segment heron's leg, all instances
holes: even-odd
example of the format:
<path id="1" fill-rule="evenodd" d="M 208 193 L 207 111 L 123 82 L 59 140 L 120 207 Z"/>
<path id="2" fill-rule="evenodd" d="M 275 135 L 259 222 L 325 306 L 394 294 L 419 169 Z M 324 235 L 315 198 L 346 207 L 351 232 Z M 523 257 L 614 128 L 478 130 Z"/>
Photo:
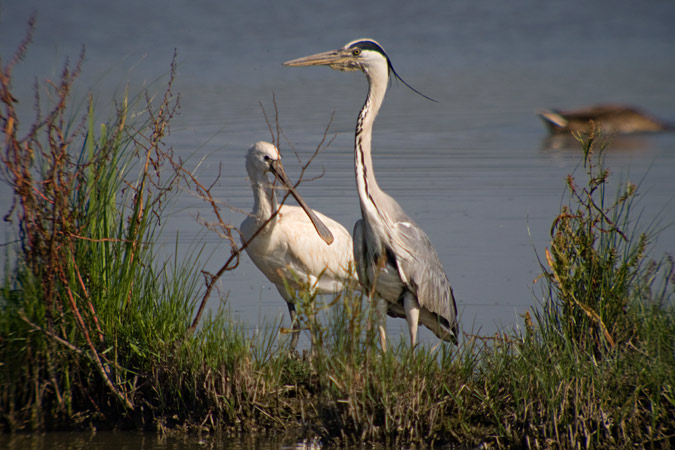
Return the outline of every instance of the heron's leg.
<path id="1" fill-rule="evenodd" d="M 386 300 L 383 299 L 376 295 L 375 300 L 375 308 L 376 318 L 379 334 L 382 352 L 386 352 L 386 321 L 388 305 Z"/>
<path id="2" fill-rule="evenodd" d="M 416 344 L 416 337 L 417 333 L 419 316 L 420 312 L 419 304 L 414 295 L 407 291 L 404 295 L 404 306 L 406 315 L 406 319 L 409 329 L 411 344 L 413 348 Z"/>

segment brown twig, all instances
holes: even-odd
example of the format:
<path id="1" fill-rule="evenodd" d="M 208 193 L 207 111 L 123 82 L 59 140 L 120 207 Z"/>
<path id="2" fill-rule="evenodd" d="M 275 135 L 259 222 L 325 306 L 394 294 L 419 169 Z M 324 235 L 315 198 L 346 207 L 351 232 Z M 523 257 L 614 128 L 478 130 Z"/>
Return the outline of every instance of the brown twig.
<path id="1" fill-rule="evenodd" d="M 206 188 L 202 183 L 198 181 L 194 174 L 186 169 L 182 163 L 178 164 L 171 159 L 174 169 L 181 172 L 196 188 L 199 195 L 209 203 L 217 219 L 220 226 L 225 232 L 226 239 L 230 242 L 231 254 L 223 266 L 214 274 L 203 271 L 206 281 L 206 290 L 201 300 L 192 323 L 187 330 L 188 335 L 193 333 L 197 327 L 207 303 L 217 282 L 224 273 L 238 267 L 240 255 L 277 215 L 291 193 L 286 192 L 275 211 L 261 225 L 248 240 L 244 240 L 239 229 L 223 221 L 219 206 L 213 197 L 210 188 Z M 315 150 L 306 163 L 302 167 L 299 177 L 294 187 L 298 187 L 304 180 L 304 175 L 309 166 L 320 153 L 332 143 L 334 136 L 328 140 L 328 133 L 333 120 L 332 114 L 321 139 Z M 272 135 L 272 140 L 278 144 L 281 133 L 278 110 L 274 96 L 273 101 L 275 110 L 276 136 L 274 134 L 272 126 L 263 107 L 261 106 L 265 120 Z M 239 235 L 242 245 L 238 247 L 233 235 L 233 229 Z"/>
<path id="2" fill-rule="evenodd" d="M 104 382 L 115 395 L 128 409 L 133 410 L 134 406 L 131 400 L 121 391 L 117 387 L 111 380 L 107 371 L 101 362 L 98 351 L 96 349 L 89 335 L 88 329 L 77 306 L 71 289 L 64 273 L 61 270 L 61 280 L 66 291 L 71 309 L 75 315 L 76 321 L 90 349 L 90 358 L 97 368 L 100 375 L 103 378 Z"/>

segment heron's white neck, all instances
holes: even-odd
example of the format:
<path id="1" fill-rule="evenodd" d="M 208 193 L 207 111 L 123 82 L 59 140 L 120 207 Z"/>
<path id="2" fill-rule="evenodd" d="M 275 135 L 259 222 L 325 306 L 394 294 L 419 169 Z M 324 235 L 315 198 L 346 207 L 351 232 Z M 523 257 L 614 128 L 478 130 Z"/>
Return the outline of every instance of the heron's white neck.
<path id="1" fill-rule="evenodd" d="M 269 181 L 266 174 L 255 171 L 249 171 L 249 176 L 251 180 L 251 184 L 254 198 L 254 204 L 252 214 L 257 218 L 258 222 L 263 222 L 267 220 L 278 207 L 274 188 Z"/>
<path id="2" fill-rule="evenodd" d="M 374 205 L 372 194 L 380 191 L 373 170 L 371 151 L 371 145 L 373 124 L 383 101 L 386 92 L 388 79 L 388 67 L 384 65 L 365 72 L 367 78 L 369 82 L 369 89 L 367 97 L 358 117 L 355 135 L 355 171 L 357 188 L 361 204 L 362 210 Z"/>

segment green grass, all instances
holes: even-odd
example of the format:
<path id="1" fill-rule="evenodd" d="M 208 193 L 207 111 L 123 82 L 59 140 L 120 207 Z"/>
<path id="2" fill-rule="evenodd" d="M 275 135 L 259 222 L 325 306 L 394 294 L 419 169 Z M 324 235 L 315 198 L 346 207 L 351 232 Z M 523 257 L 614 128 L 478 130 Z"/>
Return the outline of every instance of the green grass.
<path id="1" fill-rule="evenodd" d="M 268 331 L 254 337 L 230 316 L 225 304 L 201 318 L 200 305 L 211 295 L 197 266 L 201 251 L 164 260 L 155 245 L 180 183 L 201 192 L 208 203 L 210 193 L 161 144 L 178 102 L 172 94 L 173 71 L 163 94 L 122 99 L 111 122 L 97 126 L 92 100 L 84 113 L 69 111 L 70 91 L 80 67 L 65 67 L 62 83 L 52 87 L 56 104 L 30 127 L 19 126 L 10 96 L 3 95 L 3 177 L 15 191 L 14 221 L 20 243 L 9 259 L 0 294 L 0 430 L 6 432 L 87 428 L 124 428 L 155 430 L 253 432 L 272 429 L 335 444 L 385 443 L 390 445 L 507 448 L 588 448 L 669 447 L 675 438 L 675 278 L 672 258 L 648 259 L 655 230 L 642 228 L 634 216 L 637 188 L 626 182 L 613 197 L 606 189 L 609 174 L 603 166 L 604 144 L 594 133 L 582 139 L 583 179 L 567 178 L 565 201 L 552 225 L 550 245 L 541 258 L 541 305 L 527 313 L 523 330 L 508 330 L 491 339 L 468 336 L 456 347 L 448 345 L 410 349 L 405 338 L 384 353 L 379 348 L 369 303 L 357 293 L 347 292 L 332 300 L 304 294 L 297 300 L 300 320 L 310 336 L 312 348 L 301 355 L 290 352 L 279 322 L 266 325 Z M 10 92 L 11 69 L 20 59 L 20 55 L 2 68 L 3 92 Z M 237 267 L 228 261 L 220 272 Z"/>

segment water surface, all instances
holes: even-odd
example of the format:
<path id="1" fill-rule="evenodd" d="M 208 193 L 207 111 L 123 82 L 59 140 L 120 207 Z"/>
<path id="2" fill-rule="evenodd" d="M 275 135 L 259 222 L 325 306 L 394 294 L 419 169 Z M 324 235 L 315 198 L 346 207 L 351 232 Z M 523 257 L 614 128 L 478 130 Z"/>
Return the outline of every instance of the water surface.
<path id="1" fill-rule="evenodd" d="M 336 2 L 327 5 L 298 1 L 279 2 L 101 1 L 4 1 L 0 1 L 0 53 L 4 65 L 21 37 L 30 11 L 38 11 L 37 31 L 26 61 L 16 68 L 16 88 L 24 112 L 30 111 L 33 80 L 58 77 L 65 57 L 75 60 L 84 44 L 87 58 L 75 97 L 82 99 L 91 88 L 103 113 L 113 110 L 111 97 L 148 86 L 155 92 L 162 89 L 156 78 L 166 74 L 175 48 L 179 63 L 176 91 L 181 93 L 181 109 L 168 141 L 181 156 L 203 161 L 198 175 L 206 185 L 215 179 L 221 164 L 223 170 L 214 192 L 223 202 L 243 210 L 251 209 L 252 197 L 244 169 L 244 154 L 252 142 L 271 139 L 259 102 L 272 117 L 274 95 L 286 139 L 282 148 L 289 176 L 297 178 L 300 165 L 316 147 L 331 116 L 335 141 L 312 165 L 309 176 L 325 173 L 321 179 L 303 185 L 301 191 L 309 204 L 350 228 L 360 216 L 353 175 L 353 126 L 366 92 L 366 81 L 360 73 L 339 73 L 326 68 L 284 68 L 282 61 L 337 47 L 357 37 L 375 37 L 387 50 L 400 76 L 439 103 L 425 100 L 393 81 L 374 130 L 374 164 L 379 183 L 431 237 L 455 291 L 464 331 L 490 333 L 517 325 L 522 314 L 536 304 L 540 288 L 532 283 L 540 272 L 535 250 L 542 254 L 564 190 L 564 177 L 580 165 L 580 150 L 577 143 L 550 141 L 534 113 L 542 107 L 572 108 L 602 102 L 631 103 L 665 119 L 675 120 L 675 4 L 670 0 L 652 1 L 647 5 L 629 1 L 518 1 Z M 663 224 L 675 222 L 675 133 L 617 138 L 611 146 L 607 163 L 613 172 L 611 187 L 626 179 L 640 183 L 642 222 L 647 225 L 658 216 Z M 231 309 L 253 329 L 287 312 L 279 294 L 245 257 L 240 268 L 221 279 L 221 288 Z M 216 271 L 228 255 L 228 247 L 214 234 L 202 231 L 194 219 L 209 210 L 195 198 L 183 196 L 166 228 L 167 258 L 178 231 L 181 255 L 193 244 L 206 244 L 212 256 L 206 268 Z M 655 256 L 675 250 L 675 228 L 665 229 L 653 247 Z M 389 320 L 389 332 L 397 337 L 403 329 L 403 320 Z M 236 225 L 245 217 L 233 210 L 226 217 Z M 434 341 L 425 329 L 420 338 Z M 3 206 L 10 202 L 3 186 Z"/>

